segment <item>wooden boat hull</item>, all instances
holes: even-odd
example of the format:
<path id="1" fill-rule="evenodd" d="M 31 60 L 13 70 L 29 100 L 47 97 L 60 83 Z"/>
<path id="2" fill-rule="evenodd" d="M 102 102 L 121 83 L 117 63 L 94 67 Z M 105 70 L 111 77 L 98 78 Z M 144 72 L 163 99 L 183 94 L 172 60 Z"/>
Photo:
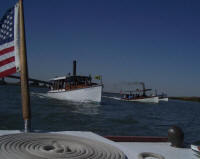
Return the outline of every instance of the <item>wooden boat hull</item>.
<path id="1" fill-rule="evenodd" d="M 134 102 L 138 102 L 151 103 L 158 103 L 159 102 L 159 98 L 157 97 L 143 97 L 145 98 L 131 99 L 126 99 L 122 98 L 122 100 L 127 101 Z"/>
<path id="2" fill-rule="evenodd" d="M 69 91 L 63 90 L 49 91 L 47 94 L 47 96 L 53 98 L 61 100 L 66 100 L 78 102 L 101 102 L 102 94 L 102 85 L 97 85 L 99 86 L 95 86 L 84 88 L 72 90 L 67 90 Z"/>

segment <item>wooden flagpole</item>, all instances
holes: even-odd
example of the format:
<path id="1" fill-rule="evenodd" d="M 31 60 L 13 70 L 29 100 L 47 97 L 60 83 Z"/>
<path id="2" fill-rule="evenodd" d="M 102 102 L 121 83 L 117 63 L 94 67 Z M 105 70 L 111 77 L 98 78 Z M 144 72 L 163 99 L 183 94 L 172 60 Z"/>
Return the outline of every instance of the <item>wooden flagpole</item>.
<path id="1" fill-rule="evenodd" d="M 24 122 L 24 131 L 27 132 L 31 131 L 31 118 L 30 101 L 29 91 L 28 78 L 28 69 L 27 64 L 26 47 L 25 30 L 24 19 L 23 4 L 23 0 L 19 0 L 19 18 L 20 24 L 19 22 L 20 38 L 20 65 L 21 73 L 20 71 L 21 79 L 21 87 L 22 105 L 22 111 Z"/>

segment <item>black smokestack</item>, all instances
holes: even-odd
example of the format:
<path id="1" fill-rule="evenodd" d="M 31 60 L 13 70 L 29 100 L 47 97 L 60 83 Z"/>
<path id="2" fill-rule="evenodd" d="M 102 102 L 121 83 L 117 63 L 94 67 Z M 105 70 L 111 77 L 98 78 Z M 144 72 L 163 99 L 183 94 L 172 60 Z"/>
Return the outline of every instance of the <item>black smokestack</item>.
<path id="1" fill-rule="evenodd" d="M 73 76 L 76 76 L 76 60 L 74 60 L 73 63 Z"/>

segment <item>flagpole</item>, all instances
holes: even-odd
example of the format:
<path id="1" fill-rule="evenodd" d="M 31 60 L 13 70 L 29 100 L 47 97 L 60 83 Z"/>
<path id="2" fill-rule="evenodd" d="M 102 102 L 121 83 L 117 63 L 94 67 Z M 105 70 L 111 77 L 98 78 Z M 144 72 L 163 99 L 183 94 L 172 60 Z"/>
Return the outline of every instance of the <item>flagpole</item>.
<path id="1" fill-rule="evenodd" d="M 25 30 L 24 19 L 23 4 L 23 0 L 19 0 L 19 18 L 20 24 L 19 22 L 20 34 L 20 65 L 21 73 L 20 71 L 21 79 L 21 87 L 22 105 L 22 111 L 24 122 L 24 131 L 27 132 L 31 131 L 31 117 L 30 100 L 29 92 L 28 77 L 28 71 L 27 62 L 26 47 Z"/>

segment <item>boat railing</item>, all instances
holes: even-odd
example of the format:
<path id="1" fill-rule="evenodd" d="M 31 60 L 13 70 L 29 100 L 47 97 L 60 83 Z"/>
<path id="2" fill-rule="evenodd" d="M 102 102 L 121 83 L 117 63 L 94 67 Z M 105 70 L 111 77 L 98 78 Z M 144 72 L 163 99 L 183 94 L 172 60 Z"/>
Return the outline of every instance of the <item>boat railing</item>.
<path id="1" fill-rule="evenodd" d="M 78 90 L 86 88 L 90 88 L 95 87 L 104 86 L 100 84 L 96 84 L 94 85 L 83 85 L 79 86 L 81 85 L 75 86 L 70 86 L 72 87 L 67 86 L 66 88 L 54 89 L 50 89 L 49 93 L 50 92 L 53 92 L 51 93 L 56 92 L 54 93 L 58 92 L 69 91 L 75 90 Z"/>

